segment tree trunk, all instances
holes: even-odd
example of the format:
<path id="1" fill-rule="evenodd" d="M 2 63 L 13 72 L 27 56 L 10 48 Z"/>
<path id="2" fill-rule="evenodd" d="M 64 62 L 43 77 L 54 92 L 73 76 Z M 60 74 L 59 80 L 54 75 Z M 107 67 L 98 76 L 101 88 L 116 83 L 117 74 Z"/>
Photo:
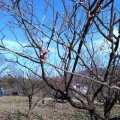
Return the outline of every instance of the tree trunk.
<path id="1" fill-rule="evenodd" d="M 109 99 L 105 101 L 104 108 L 104 114 L 105 120 L 108 120 L 110 117 L 110 112 L 109 108 L 108 108 L 110 104 L 110 100 Z"/>
<path id="2" fill-rule="evenodd" d="M 29 93 L 28 97 L 29 99 L 29 109 L 31 109 L 32 105 L 32 97 Z"/>
<path id="3" fill-rule="evenodd" d="M 104 112 L 104 114 L 105 120 L 109 120 L 110 116 L 110 111 L 108 111 Z"/>
<path id="4" fill-rule="evenodd" d="M 95 110 L 91 110 L 90 112 L 89 110 L 91 120 L 98 120 L 98 117 L 95 116 L 94 111 Z"/>

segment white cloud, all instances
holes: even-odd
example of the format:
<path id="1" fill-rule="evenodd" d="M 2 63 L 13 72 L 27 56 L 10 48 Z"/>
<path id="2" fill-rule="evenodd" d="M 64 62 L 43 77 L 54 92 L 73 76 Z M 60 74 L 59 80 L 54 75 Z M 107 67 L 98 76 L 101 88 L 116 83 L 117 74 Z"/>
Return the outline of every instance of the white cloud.
<path id="1" fill-rule="evenodd" d="M 93 43 L 94 50 L 100 52 L 98 53 L 102 52 L 103 54 L 102 53 L 103 56 L 111 52 L 112 48 L 111 50 L 112 45 L 113 44 L 104 38 L 100 38 L 102 39 L 93 40 L 92 44 L 91 42 L 87 43 L 87 46 L 89 46 L 89 49 L 92 49 L 92 45 Z M 118 37 L 119 33 L 118 34 L 118 29 L 116 28 L 114 28 L 113 32 L 116 37 Z M 117 51 L 118 52 L 120 52 L 120 43 Z M 115 39 L 114 41 L 116 41 Z"/>
<path id="2" fill-rule="evenodd" d="M 3 42 L 6 48 L 8 48 L 14 50 L 20 50 L 22 47 L 18 42 L 10 40 L 4 40 Z M 24 44 L 25 46 L 25 43 Z M 22 45 L 23 45 L 23 44 L 22 43 Z"/>
<path id="3" fill-rule="evenodd" d="M 117 37 L 119 35 L 118 30 L 116 27 L 113 32 Z"/>

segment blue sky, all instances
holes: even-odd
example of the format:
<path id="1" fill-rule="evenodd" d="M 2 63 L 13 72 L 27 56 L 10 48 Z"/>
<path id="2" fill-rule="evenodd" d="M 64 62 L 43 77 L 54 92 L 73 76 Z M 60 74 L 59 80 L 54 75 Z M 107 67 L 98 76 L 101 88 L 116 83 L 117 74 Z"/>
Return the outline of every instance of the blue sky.
<path id="1" fill-rule="evenodd" d="M 4 28 L 5 29 L 1 32 L 6 35 L 4 39 L 4 43 L 6 44 L 8 48 L 21 52 L 22 52 L 22 48 L 21 47 L 17 42 L 14 36 L 11 32 L 10 30 L 12 30 L 16 34 L 19 41 L 21 43 L 24 45 L 27 45 L 28 43 L 24 34 L 22 30 L 18 28 L 13 28 L 11 22 L 15 20 L 13 18 L 12 20 L 8 13 L 3 12 L 7 15 L 6 16 L 2 16 L 2 18 L 0 17 L 1 20 L 0 25 L 0 29 Z M 40 0 L 35 0 L 34 6 L 35 12 L 35 13 L 38 17 L 40 21 L 44 20 L 43 23 L 49 23 L 49 26 L 53 26 L 52 21 L 53 17 L 51 17 L 53 13 L 53 12 L 50 7 L 47 9 L 47 13 L 44 19 L 44 15 L 44 11 L 46 7 L 46 4 L 42 1 L 44 0 L 38 1 Z M 104 51 L 100 52 L 100 45 L 102 49 L 103 48 L 102 44 L 104 44 L 104 40 L 101 36 L 96 34 L 94 38 L 94 46 L 96 47 L 96 51 L 98 48 L 98 52 L 101 57 L 103 57 L 104 54 L 102 53 L 106 53 L 109 54 L 110 50 L 106 51 L 107 50 L 106 47 L 109 47 L 109 43 L 105 43 L 107 44 L 103 46 L 105 47 Z M 59 60 L 56 50 L 56 46 L 54 42 L 50 47 L 50 52 L 48 54 L 49 58 L 47 60 L 52 63 L 58 64 L 59 67 L 60 58 Z M 55 4 L 55 9 L 57 9 L 62 16 L 63 14 L 63 4 L 62 6 L 60 0 L 55 0 L 54 6 Z M 31 51 L 34 51 L 30 49 L 26 49 L 30 52 L 31 55 L 31 52 L 33 56 L 35 56 L 34 52 Z M 87 44 L 89 47 L 90 50 L 91 44 L 89 42 L 88 38 L 86 38 L 87 40 Z M 62 55 L 65 52 L 61 46 L 60 48 Z M 11 58 L 13 58 L 13 56 L 9 54 L 7 54 L 6 57 Z M 114 30 L 114 31 L 117 36 L 118 32 L 118 31 L 116 27 Z M 45 42 L 49 39 L 45 37 L 41 38 L 44 39 Z M 27 2 L 30 6 L 31 4 L 30 0 L 29 0 Z M 84 54 L 86 50 L 85 48 L 84 48 L 83 49 Z M 22 62 L 24 63 L 25 62 L 22 58 Z M 10 27 L 8 27 L 8 24 L 12 26 Z M 59 27 L 55 29 L 58 30 L 59 28 Z M 47 32 L 47 31 L 45 28 L 44 30 Z M 58 61 L 58 63 L 56 63 L 54 62 Z M 68 0 L 64 1 L 67 2 L 68 2 Z M 2 36 L 0 33 L 0 37 Z M 119 46 L 119 50 L 120 52 L 120 48 Z M 87 54 L 85 54 L 86 56 L 87 58 Z M 82 13 L 81 11 L 80 16 Z M 35 19 L 34 24 L 36 21 Z M 23 0 L 22 0 L 23 2 L 25 1 Z M 51 0 L 50 0 L 51 2 L 53 1 Z M 60 20 L 59 23 L 60 25 Z M 63 35 L 62 37 L 64 38 Z M 77 44 L 76 47 L 77 49 Z M 62 65 L 61 63 L 61 65 L 60 68 Z M 106 59 L 105 60 L 106 62 Z"/>

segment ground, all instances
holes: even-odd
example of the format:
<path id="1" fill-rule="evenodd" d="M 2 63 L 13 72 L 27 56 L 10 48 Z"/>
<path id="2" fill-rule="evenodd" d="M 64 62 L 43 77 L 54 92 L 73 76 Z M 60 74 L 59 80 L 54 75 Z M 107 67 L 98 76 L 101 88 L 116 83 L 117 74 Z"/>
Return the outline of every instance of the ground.
<path id="1" fill-rule="evenodd" d="M 39 120 L 43 118 L 43 120 L 77 120 L 76 115 L 76 109 L 72 107 L 69 103 L 56 103 L 55 105 L 52 99 L 47 99 L 46 97 L 44 105 L 43 103 L 42 105 L 42 100 L 39 101 L 34 109 L 32 110 L 31 115 L 31 120 Z M 28 112 L 28 101 L 27 97 L 19 96 L 3 96 L 5 97 L 0 97 L 0 120 L 24 120 L 24 119 L 26 120 L 26 117 L 23 116 Z M 34 102 L 37 101 L 38 97 L 34 98 Z"/>
<path id="2" fill-rule="evenodd" d="M 45 98 L 44 100 L 44 104 L 41 103 L 43 103 L 42 100 L 44 99 L 39 99 L 38 97 L 34 97 L 33 102 L 33 103 L 37 102 L 37 103 L 34 108 L 30 113 L 30 118 L 29 120 L 90 120 L 88 112 L 84 110 L 80 110 L 73 108 L 70 104 L 65 102 L 66 103 L 61 103 L 59 102 L 55 103 L 54 104 L 53 99 L 49 98 Z M 5 97 L 0 97 L 0 120 L 28 120 L 28 116 L 27 118 L 26 116 L 26 113 L 28 113 L 28 98 L 24 96 L 3 96 Z M 119 116 L 120 114 L 120 105 L 115 105 L 113 110 L 112 111 L 112 116 Z M 98 104 L 100 105 L 96 107 L 100 110 L 98 111 L 104 111 L 100 108 L 102 108 L 102 104 Z"/>

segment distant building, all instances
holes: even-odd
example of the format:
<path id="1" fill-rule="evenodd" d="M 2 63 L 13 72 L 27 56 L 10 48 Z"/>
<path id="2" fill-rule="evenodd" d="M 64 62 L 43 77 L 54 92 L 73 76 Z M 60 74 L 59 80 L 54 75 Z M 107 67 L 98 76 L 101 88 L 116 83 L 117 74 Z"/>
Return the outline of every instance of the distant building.
<path id="1" fill-rule="evenodd" d="M 86 94 L 88 90 L 88 87 L 86 86 L 84 86 L 80 84 L 76 84 L 72 87 L 75 87 L 73 88 L 80 92 L 84 94 Z"/>

